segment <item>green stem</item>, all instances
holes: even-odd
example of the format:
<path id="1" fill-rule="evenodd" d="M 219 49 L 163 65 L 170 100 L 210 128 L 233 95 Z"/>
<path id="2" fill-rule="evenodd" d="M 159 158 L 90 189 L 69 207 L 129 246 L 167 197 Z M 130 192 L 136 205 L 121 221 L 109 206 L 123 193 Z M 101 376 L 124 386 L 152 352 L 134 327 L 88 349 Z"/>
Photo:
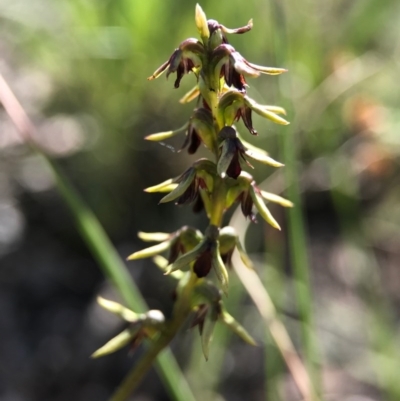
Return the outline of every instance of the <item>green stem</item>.
<path id="1" fill-rule="evenodd" d="M 143 356 L 141 360 L 134 366 L 115 393 L 110 399 L 109 401 L 125 401 L 138 385 L 151 367 L 154 361 L 160 353 L 172 340 L 187 319 L 191 311 L 190 298 L 192 290 L 198 279 L 194 273 L 190 272 L 188 280 L 184 285 L 176 302 L 172 320 L 167 325 L 165 329 L 160 335 L 152 344 Z"/>

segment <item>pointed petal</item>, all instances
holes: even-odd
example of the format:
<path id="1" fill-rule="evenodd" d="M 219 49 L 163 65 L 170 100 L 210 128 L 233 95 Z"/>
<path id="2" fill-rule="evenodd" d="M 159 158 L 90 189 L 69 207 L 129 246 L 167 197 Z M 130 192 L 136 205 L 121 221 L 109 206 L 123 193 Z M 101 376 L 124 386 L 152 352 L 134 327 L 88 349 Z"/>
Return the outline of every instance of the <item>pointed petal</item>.
<path id="1" fill-rule="evenodd" d="M 196 174 L 196 169 L 192 168 L 187 171 L 187 174 L 184 173 L 185 175 L 184 179 L 180 182 L 176 188 L 167 195 L 160 200 L 160 203 L 165 203 L 176 199 L 183 195 L 192 183 L 195 178 Z"/>
<path id="2" fill-rule="evenodd" d="M 149 187 L 143 190 L 148 193 L 165 192 L 169 192 L 176 188 L 177 186 L 177 184 L 175 184 L 173 179 L 169 179 L 167 180 L 154 186 Z"/>
<path id="3" fill-rule="evenodd" d="M 90 356 L 93 358 L 97 358 L 114 352 L 122 348 L 128 344 L 133 338 L 137 332 L 137 328 L 135 329 L 130 328 L 125 330 L 112 339 L 108 342 L 102 347 L 96 351 Z"/>
<path id="4" fill-rule="evenodd" d="M 261 190 L 261 194 L 264 199 L 271 202 L 279 204 L 284 207 L 293 207 L 294 205 L 292 202 L 280 196 Z"/>
<path id="5" fill-rule="evenodd" d="M 203 327 L 201 338 L 203 353 L 205 357 L 206 360 L 208 360 L 209 354 L 209 348 L 212 338 L 215 325 L 218 319 L 218 314 L 216 310 L 215 311 L 215 307 L 211 306 L 206 316 Z"/>
<path id="6" fill-rule="evenodd" d="M 265 74 L 272 75 L 279 75 L 288 71 L 287 69 L 282 68 L 272 67 L 262 66 L 251 63 L 246 60 L 246 64 L 247 64 L 252 68 Z"/>
<path id="7" fill-rule="evenodd" d="M 250 194 L 257 209 L 260 214 L 270 225 L 279 230 L 281 230 L 281 228 L 272 215 L 269 210 L 264 203 L 262 196 L 258 194 L 255 190 L 253 185 L 251 185 L 249 191 L 250 189 Z"/>
<path id="8" fill-rule="evenodd" d="M 167 268 L 169 264 L 167 259 L 160 255 L 157 255 L 152 258 L 153 261 L 159 269 L 165 273 L 167 272 Z M 176 271 L 171 273 L 170 272 L 170 276 L 178 280 L 179 280 L 183 277 L 184 273 L 185 272 L 180 271 Z"/>
<path id="9" fill-rule="evenodd" d="M 264 108 L 252 99 L 246 96 L 245 100 L 246 104 L 254 111 L 258 114 L 265 118 L 266 118 L 278 124 L 284 125 L 288 125 L 290 123 L 284 119 L 276 114 Z"/>
<path id="10" fill-rule="evenodd" d="M 256 113 L 274 122 L 275 123 L 282 125 L 289 125 L 290 123 L 286 120 L 274 113 L 264 109 L 256 107 L 252 108 Z"/>
<path id="11" fill-rule="evenodd" d="M 137 321 L 140 316 L 140 315 L 127 308 L 120 304 L 119 303 L 108 300 L 105 299 L 101 297 L 97 297 L 97 301 L 99 304 L 101 306 L 108 311 L 120 317 L 124 320 L 129 322 L 133 322 Z"/>
<path id="12" fill-rule="evenodd" d="M 197 85 L 193 88 L 182 97 L 179 101 L 181 104 L 185 104 L 190 102 L 195 99 L 200 95 L 200 91 Z"/>
<path id="13" fill-rule="evenodd" d="M 136 252 L 130 255 L 127 259 L 128 260 L 135 260 L 143 258 L 151 257 L 161 253 L 167 250 L 171 245 L 171 241 L 166 241 L 153 246 Z"/>
<path id="14" fill-rule="evenodd" d="M 152 233 L 138 232 L 138 237 L 142 240 L 146 242 L 153 242 L 151 241 L 158 242 L 162 242 L 168 240 L 171 236 L 171 234 L 169 233 L 164 233 L 160 232 Z"/>
<path id="15" fill-rule="evenodd" d="M 245 152 L 245 154 L 253 159 L 265 164 L 275 167 L 281 167 L 285 165 L 275 160 L 267 155 L 247 149 Z"/>
<path id="16" fill-rule="evenodd" d="M 272 112 L 278 114 L 286 115 L 287 114 L 285 109 L 281 107 L 277 106 L 269 105 L 263 105 L 262 107 L 267 110 Z"/>
<path id="17" fill-rule="evenodd" d="M 230 329 L 240 337 L 247 343 L 254 346 L 258 346 L 256 342 L 252 337 L 231 315 L 225 311 L 222 314 L 221 319 L 223 323 L 227 325 Z"/>
<path id="18" fill-rule="evenodd" d="M 157 133 L 149 135 L 144 138 L 145 140 L 154 141 L 162 141 L 170 138 L 175 136 L 180 133 L 185 131 L 188 127 L 188 123 L 186 123 L 186 124 L 179 128 L 175 130 Z"/>
<path id="19" fill-rule="evenodd" d="M 253 26 L 253 21 L 254 20 L 250 19 L 247 25 L 239 28 L 231 29 L 228 28 L 222 25 L 220 25 L 221 28 L 223 32 L 231 34 L 242 34 L 247 32 L 251 30 Z"/>
<path id="20" fill-rule="evenodd" d="M 260 153 L 267 156 L 270 155 L 265 150 L 257 147 L 246 141 L 239 135 L 238 136 L 243 146 L 249 150 L 251 150 L 255 152 Z"/>

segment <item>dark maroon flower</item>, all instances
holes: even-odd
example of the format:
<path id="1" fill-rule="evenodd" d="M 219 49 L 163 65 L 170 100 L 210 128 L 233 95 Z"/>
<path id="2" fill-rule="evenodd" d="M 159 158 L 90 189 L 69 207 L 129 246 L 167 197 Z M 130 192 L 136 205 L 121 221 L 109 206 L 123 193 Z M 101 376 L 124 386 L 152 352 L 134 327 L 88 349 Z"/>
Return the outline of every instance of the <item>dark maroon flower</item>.
<path id="1" fill-rule="evenodd" d="M 244 104 L 238 109 L 235 119 L 235 121 L 238 121 L 241 117 L 242 119 L 244 124 L 249 131 L 252 135 L 258 135 L 257 131 L 253 128 L 252 119 L 252 112 L 251 108 Z"/>
<path id="2" fill-rule="evenodd" d="M 237 136 L 236 130 L 230 126 L 226 126 L 221 130 L 218 137 L 224 141 L 220 144 L 221 150 L 221 154 L 218 162 L 217 169 L 218 173 L 222 176 L 226 174 L 230 177 L 236 179 L 240 174 L 242 170 L 241 166 L 241 162 L 245 162 L 249 167 L 253 166 L 246 160 L 244 156 L 247 150 L 241 142 Z"/>
<path id="3" fill-rule="evenodd" d="M 286 69 L 260 66 L 249 62 L 238 52 L 234 48 L 234 47 L 226 43 L 223 43 L 214 49 L 213 54 L 214 64 L 217 69 L 217 73 L 224 77 L 225 81 L 228 86 L 233 86 L 244 93 L 247 85 L 244 76 L 257 77 L 262 73 L 274 75 L 280 74 L 287 71 Z"/>
<path id="4" fill-rule="evenodd" d="M 254 213 L 252 212 L 253 208 L 253 200 L 251 196 L 248 191 L 243 191 L 240 195 L 238 199 L 240 200 L 242 213 L 246 218 L 248 217 L 253 223 L 257 223 L 257 221 Z"/>
<path id="5" fill-rule="evenodd" d="M 216 245 L 215 241 L 207 240 L 204 251 L 199 255 L 194 264 L 193 270 L 199 278 L 207 276 L 211 269 L 212 268 L 213 256 L 215 252 Z"/>
<path id="6" fill-rule="evenodd" d="M 158 68 L 147 80 L 152 80 L 158 78 L 167 69 L 167 78 L 172 73 L 177 73 L 177 77 L 174 85 L 177 89 L 184 74 L 187 74 L 197 68 L 201 67 L 202 63 L 201 59 L 204 52 L 204 48 L 201 42 L 193 38 L 189 38 L 182 42 L 176 50 L 173 53 L 169 59 Z"/>
<path id="7" fill-rule="evenodd" d="M 214 141 L 215 133 L 214 124 L 212 114 L 209 108 L 201 107 L 195 109 L 190 119 L 190 120 L 185 141 L 182 147 L 182 149 L 188 146 L 188 153 L 191 154 L 195 153 L 202 142 L 203 142 L 205 146 L 211 150 L 213 150 L 215 145 Z"/>

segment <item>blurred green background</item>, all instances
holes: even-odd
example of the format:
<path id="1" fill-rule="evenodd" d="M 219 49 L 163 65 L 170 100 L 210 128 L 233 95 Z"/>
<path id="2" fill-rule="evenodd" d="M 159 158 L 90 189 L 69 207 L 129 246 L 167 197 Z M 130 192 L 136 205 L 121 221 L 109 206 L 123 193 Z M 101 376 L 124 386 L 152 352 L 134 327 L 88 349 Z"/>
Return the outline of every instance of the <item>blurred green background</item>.
<path id="1" fill-rule="evenodd" d="M 231 36 L 228 40 L 251 63 L 289 68 L 289 73 L 276 77 L 265 76 L 249 81 L 249 94 L 261 103 L 287 107 L 290 127 L 275 126 L 255 116 L 254 124 L 260 136 L 246 139 L 269 151 L 275 159 L 284 160 L 283 143 L 290 134 L 296 154 L 295 164 L 305 220 L 318 345 L 321 355 L 325 399 L 346 401 L 399 400 L 400 212 L 399 158 L 400 150 L 400 2 L 396 0 L 305 0 L 300 2 L 255 0 L 203 1 L 201 5 L 208 16 L 231 28 L 245 25 L 253 17 L 254 29 L 245 35 Z M 173 79 L 146 80 L 185 38 L 198 36 L 194 22 L 195 1 L 171 0 L 0 0 L 0 71 L 38 127 L 37 141 L 56 159 L 104 227 L 123 259 L 143 245 L 136 238 L 137 231 L 174 231 L 186 223 L 202 229 L 208 224 L 204 215 L 193 215 L 190 208 L 158 203 L 160 196 L 143 193 L 143 189 L 181 173 L 196 158 L 142 139 L 147 134 L 182 127 L 195 105 L 179 105 L 178 100 L 196 83 L 193 76 L 185 77 L 179 90 L 173 89 Z M 121 329 L 120 323 L 101 311 L 94 301 L 97 295 L 118 299 L 85 247 L 43 161 L 23 144 L 4 110 L 0 107 L 0 395 L 2 401 L 106 400 L 138 356 L 127 357 L 125 350 L 99 360 L 89 360 L 89 355 Z M 172 346 L 198 400 L 301 400 L 297 390 L 257 313 L 233 274 L 228 309 L 263 345 L 253 349 L 220 330 L 207 364 L 201 354 L 197 332 L 186 330 Z M 294 291 L 284 210 L 271 207 L 284 229 L 279 234 L 261 223 L 250 226 L 246 238 L 247 246 L 289 332 L 301 352 L 298 315 Z M 127 264 L 150 307 L 170 312 L 174 283 L 162 275 L 149 260 Z M 259 183 L 269 176 L 265 189 L 284 194 L 292 175 L 259 166 L 254 174 Z M 170 400 L 155 372 L 149 374 L 133 400 Z M 179 137 L 167 143 L 179 150 L 184 138 Z"/>

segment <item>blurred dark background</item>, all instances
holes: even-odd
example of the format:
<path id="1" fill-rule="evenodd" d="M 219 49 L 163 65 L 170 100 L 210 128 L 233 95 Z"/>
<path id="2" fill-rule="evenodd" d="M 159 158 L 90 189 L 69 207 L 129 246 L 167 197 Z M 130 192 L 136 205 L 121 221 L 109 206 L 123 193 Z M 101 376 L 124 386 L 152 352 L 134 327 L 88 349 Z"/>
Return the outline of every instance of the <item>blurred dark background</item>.
<path id="1" fill-rule="evenodd" d="M 289 74 L 249 81 L 249 94 L 262 103 L 288 107 L 290 128 L 280 127 L 255 117 L 254 123 L 260 135 L 253 142 L 269 151 L 275 159 L 282 160 L 281 137 L 292 129 L 298 152 L 298 168 L 311 267 L 318 340 L 322 358 L 326 399 L 346 401 L 400 400 L 399 363 L 400 245 L 399 159 L 400 97 L 400 2 L 396 0 L 306 0 L 301 2 L 204 0 L 201 5 L 208 16 L 232 28 L 244 25 L 253 17 L 255 26 L 249 34 L 230 37 L 231 44 L 253 63 L 289 68 Z M 148 82 L 146 78 L 165 61 L 184 38 L 197 36 L 194 20 L 195 1 L 172 0 L 0 0 L 0 71 L 38 127 L 38 141 L 59 164 L 100 221 L 123 259 L 144 245 L 136 238 L 137 231 L 174 231 L 186 223 L 203 229 L 207 223 L 204 215 L 193 215 L 190 208 L 158 203 L 160 195 L 143 193 L 143 189 L 181 173 L 195 159 L 164 146 L 143 141 L 144 135 L 181 127 L 190 115 L 194 104 L 180 105 L 178 101 L 195 83 L 193 75 L 184 78 L 180 89 L 174 91 L 172 78 Z M 0 109 L 0 401 L 23 401 L 106 400 L 139 355 L 128 357 L 125 350 L 98 360 L 89 359 L 90 354 L 123 328 L 120 322 L 99 309 L 95 301 L 97 295 L 119 299 L 86 248 L 43 160 L 23 144 L 4 109 Z M 256 350 L 229 336 L 214 348 L 215 356 L 206 365 L 201 354 L 197 332 L 185 331 L 172 346 L 199 400 L 300 400 L 295 388 L 254 308 L 234 278 L 230 311 L 264 345 Z M 273 210 L 284 230 L 275 234 L 261 222 L 248 230 L 246 244 L 294 342 L 299 345 L 299 329 L 288 250 L 284 211 L 274 206 Z M 147 260 L 127 264 L 150 307 L 169 312 L 174 284 Z M 133 400 L 170 400 L 155 372 L 149 374 Z M 270 178 L 271 191 L 286 192 L 281 170 Z M 255 175 L 260 183 L 274 170 L 258 166 Z M 180 136 L 167 143 L 178 149 L 184 140 Z"/>

